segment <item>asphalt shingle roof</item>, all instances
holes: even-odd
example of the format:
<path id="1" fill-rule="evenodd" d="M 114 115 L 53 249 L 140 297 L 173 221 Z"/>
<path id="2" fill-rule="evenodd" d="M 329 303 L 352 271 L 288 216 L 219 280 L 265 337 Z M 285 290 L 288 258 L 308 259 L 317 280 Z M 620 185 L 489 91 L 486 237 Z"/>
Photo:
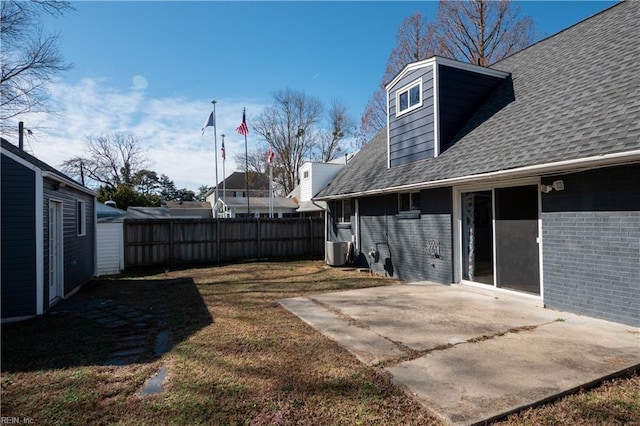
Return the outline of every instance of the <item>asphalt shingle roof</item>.
<path id="1" fill-rule="evenodd" d="M 326 197 L 459 177 L 640 149 L 640 2 L 627 1 L 616 5 L 596 15 L 495 64 L 491 67 L 512 74 L 497 88 L 491 97 L 472 117 L 454 138 L 455 144 L 439 156 L 387 169 L 387 129 L 377 134 L 359 154 L 355 156 L 316 197 Z"/>
<path id="2" fill-rule="evenodd" d="M 44 162 L 22 150 L 8 141 L 3 138 L 0 138 L 0 143 L 3 148 L 15 155 L 34 165 L 40 169 L 44 171 L 50 172 L 55 174 L 60 177 L 79 186 L 83 186 L 81 184 L 65 174 Z"/>
<path id="3" fill-rule="evenodd" d="M 244 190 L 246 186 L 245 177 L 245 172 L 234 172 L 226 178 L 225 182 L 227 190 L 234 190 L 232 189 Z M 267 175 L 250 172 L 249 187 L 250 190 L 269 190 L 269 179 Z M 219 188 L 222 189 L 224 182 L 220 182 Z"/>

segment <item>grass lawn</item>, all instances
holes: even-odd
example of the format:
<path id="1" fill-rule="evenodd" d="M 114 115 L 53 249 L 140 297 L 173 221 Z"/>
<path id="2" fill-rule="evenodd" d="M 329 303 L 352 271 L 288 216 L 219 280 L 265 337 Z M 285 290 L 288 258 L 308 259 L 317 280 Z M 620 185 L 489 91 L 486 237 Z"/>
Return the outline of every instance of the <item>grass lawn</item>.
<path id="1" fill-rule="evenodd" d="M 356 358 L 276 304 L 278 299 L 331 291 L 394 284 L 399 282 L 357 272 L 330 268 L 317 260 L 275 263 L 247 263 L 225 266 L 133 274 L 116 279 L 99 279 L 87 284 L 73 299 L 109 299 L 160 318 L 172 337 L 172 349 L 160 357 L 150 357 L 143 362 L 122 367 L 102 366 L 115 348 L 114 338 L 95 322 L 70 314 L 59 314 L 2 326 L 1 416 L 29 417 L 36 424 L 244 424 L 249 425 L 298 424 L 321 425 L 418 425 L 441 424 L 428 411 L 393 384 L 382 370 L 362 365 Z M 507 424 L 640 424 L 640 378 L 632 377 L 607 383 L 594 390 L 571 396 L 546 406 L 533 409 L 507 419 Z M 143 383 L 163 365 L 169 367 L 164 394 L 144 397 L 136 395 Z"/>

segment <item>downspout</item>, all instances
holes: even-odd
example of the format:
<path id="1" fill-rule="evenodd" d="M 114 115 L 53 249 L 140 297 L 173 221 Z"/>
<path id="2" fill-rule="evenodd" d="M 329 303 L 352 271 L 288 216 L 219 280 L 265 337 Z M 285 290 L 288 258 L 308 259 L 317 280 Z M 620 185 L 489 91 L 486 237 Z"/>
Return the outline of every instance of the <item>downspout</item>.
<path id="1" fill-rule="evenodd" d="M 356 225 L 355 234 L 355 245 L 354 256 L 356 257 L 359 255 L 360 251 L 360 223 L 359 204 L 359 200 L 357 197 L 355 200 L 355 227 Z"/>
<path id="2" fill-rule="evenodd" d="M 328 232 L 328 219 L 329 207 L 327 202 L 327 208 L 325 211 L 324 217 L 325 221 L 324 232 L 324 258 L 325 264 L 328 260 L 327 254 Z"/>

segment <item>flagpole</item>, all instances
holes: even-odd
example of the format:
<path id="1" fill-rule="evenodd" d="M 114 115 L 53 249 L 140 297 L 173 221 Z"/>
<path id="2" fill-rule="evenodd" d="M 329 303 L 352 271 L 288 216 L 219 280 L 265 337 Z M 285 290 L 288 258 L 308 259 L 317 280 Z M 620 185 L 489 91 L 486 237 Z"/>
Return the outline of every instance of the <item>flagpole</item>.
<path id="1" fill-rule="evenodd" d="M 216 100 L 212 100 L 213 108 L 213 117 L 214 137 L 214 141 L 215 163 L 215 201 L 214 205 L 216 205 L 218 201 L 219 197 L 218 190 L 218 175 L 217 152 L 217 146 L 216 123 Z M 214 218 L 218 218 L 218 209 L 214 207 Z"/>
<path id="2" fill-rule="evenodd" d="M 224 148 L 225 150 L 223 153 L 223 203 L 226 207 L 226 174 L 225 170 L 226 156 L 226 148 Z M 222 142 L 222 147 L 224 147 L 224 142 L 225 134 L 221 134 Z"/>
<path id="3" fill-rule="evenodd" d="M 270 212 L 269 210 L 270 218 L 273 218 L 274 211 L 273 198 L 273 191 L 272 187 L 273 175 L 273 166 L 270 159 L 269 164 L 269 204 Z"/>
<path id="4" fill-rule="evenodd" d="M 247 213 L 248 217 L 250 217 L 250 213 L 249 186 L 248 163 L 248 148 L 247 139 L 247 135 L 246 132 L 244 136 L 245 142 L 245 179 L 246 183 L 247 201 Z"/>
<path id="5" fill-rule="evenodd" d="M 248 168 L 248 147 L 247 136 L 249 132 L 248 127 L 246 123 L 246 108 L 243 108 L 243 112 L 242 121 L 240 125 L 236 128 L 236 132 L 243 135 L 245 140 L 245 179 L 246 187 L 247 209 L 247 217 L 250 217 L 251 212 L 250 211 L 249 181 Z"/>

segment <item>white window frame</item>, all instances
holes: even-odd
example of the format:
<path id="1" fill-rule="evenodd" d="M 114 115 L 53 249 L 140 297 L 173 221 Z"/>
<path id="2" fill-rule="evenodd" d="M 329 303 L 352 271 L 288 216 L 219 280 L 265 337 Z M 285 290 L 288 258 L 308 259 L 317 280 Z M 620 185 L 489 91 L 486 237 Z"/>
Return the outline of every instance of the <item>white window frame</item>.
<path id="1" fill-rule="evenodd" d="M 421 209 L 419 203 L 420 191 L 414 191 L 412 192 L 406 192 L 398 193 L 398 212 L 401 213 L 420 212 Z M 409 204 L 410 208 L 408 210 L 404 210 L 400 207 L 402 207 L 402 197 L 404 196 L 408 196 L 409 198 Z M 419 195 L 418 196 L 418 205 L 413 209 L 411 209 L 411 202 L 412 196 L 415 194 Z"/>
<path id="2" fill-rule="evenodd" d="M 303 179 L 307 180 L 308 178 L 309 180 L 309 172 L 310 171 L 307 170 L 303 171 Z"/>
<path id="3" fill-rule="evenodd" d="M 419 78 L 404 86 L 396 91 L 396 117 L 406 114 L 416 109 L 420 108 L 423 104 L 423 84 L 422 77 Z M 407 93 L 409 104 L 411 99 L 410 96 L 410 90 L 416 86 L 420 87 L 419 88 L 419 102 L 413 105 L 408 105 L 408 107 L 402 110 L 400 108 L 400 97 L 403 93 Z"/>
<path id="4" fill-rule="evenodd" d="M 339 202 L 341 208 L 340 209 L 340 213 L 339 217 L 336 213 L 335 219 L 335 223 L 338 224 L 346 225 L 351 223 L 351 218 L 354 214 L 352 199 L 343 199 L 341 200 L 336 200 L 336 206 Z M 345 220 L 345 216 L 344 215 L 345 209 L 344 207 L 347 202 L 350 206 L 351 213 L 348 218 L 348 221 Z"/>
<path id="5" fill-rule="evenodd" d="M 87 219 L 86 208 L 86 201 L 78 199 L 76 201 L 76 226 L 77 236 L 86 236 L 87 229 L 87 225 L 86 223 Z"/>

